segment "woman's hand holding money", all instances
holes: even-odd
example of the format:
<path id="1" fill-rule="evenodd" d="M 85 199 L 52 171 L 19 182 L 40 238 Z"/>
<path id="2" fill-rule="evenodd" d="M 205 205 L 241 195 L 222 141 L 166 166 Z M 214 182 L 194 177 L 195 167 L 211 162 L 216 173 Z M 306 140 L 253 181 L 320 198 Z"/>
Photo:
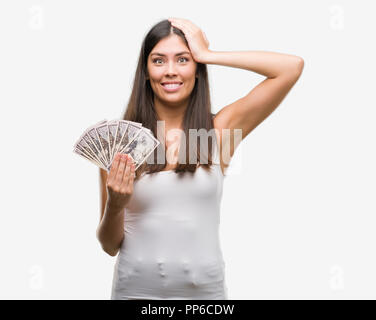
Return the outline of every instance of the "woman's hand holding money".
<path id="1" fill-rule="evenodd" d="M 108 198 L 107 199 L 108 205 L 113 208 L 117 211 L 122 210 L 126 206 L 130 199 L 133 192 L 133 187 L 135 167 L 131 157 L 125 154 L 117 153 L 112 164 L 107 180 L 106 185 Z"/>

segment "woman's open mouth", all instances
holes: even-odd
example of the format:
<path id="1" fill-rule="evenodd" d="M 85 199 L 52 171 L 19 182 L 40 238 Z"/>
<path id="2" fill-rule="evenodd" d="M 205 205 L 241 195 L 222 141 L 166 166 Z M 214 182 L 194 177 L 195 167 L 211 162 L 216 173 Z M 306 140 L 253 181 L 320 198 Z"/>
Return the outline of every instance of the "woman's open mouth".
<path id="1" fill-rule="evenodd" d="M 167 83 L 161 84 L 165 91 L 168 92 L 174 92 L 178 91 L 183 84 L 182 82 L 178 83 Z"/>

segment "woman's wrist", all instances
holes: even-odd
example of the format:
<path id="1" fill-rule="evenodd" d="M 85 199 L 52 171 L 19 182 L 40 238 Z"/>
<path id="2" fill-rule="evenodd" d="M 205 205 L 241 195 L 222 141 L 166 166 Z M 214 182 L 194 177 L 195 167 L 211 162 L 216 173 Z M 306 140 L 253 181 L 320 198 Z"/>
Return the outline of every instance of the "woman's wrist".
<path id="1" fill-rule="evenodd" d="M 122 213 L 124 209 L 124 207 L 120 206 L 113 202 L 109 200 L 107 200 L 106 206 L 106 210 L 107 214 L 111 216 L 118 215 Z"/>
<path id="2" fill-rule="evenodd" d="M 211 50 L 209 50 L 207 51 L 201 55 L 201 56 L 198 62 L 202 63 L 203 64 L 211 64 L 213 63 L 213 59 L 211 59 L 215 54 L 215 52 Z"/>

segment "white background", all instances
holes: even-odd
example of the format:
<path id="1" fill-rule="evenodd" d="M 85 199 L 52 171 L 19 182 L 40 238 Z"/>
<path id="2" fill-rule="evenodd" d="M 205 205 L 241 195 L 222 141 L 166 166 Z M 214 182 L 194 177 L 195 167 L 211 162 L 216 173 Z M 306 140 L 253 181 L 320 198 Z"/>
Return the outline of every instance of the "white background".
<path id="1" fill-rule="evenodd" d="M 234 157 L 223 191 L 220 232 L 230 299 L 376 299 L 375 220 L 375 133 L 374 77 L 376 52 L 373 42 L 375 26 L 373 1 L 181 1 L 56 1 L 26 1 L 2 0 L 0 4 L 0 90 L 2 149 L 1 164 L 0 299 L 109 299 L 115 259 L 103 252 L 95 234 L 99 221 L 99 168 L 73 153 L 73 145 L 87 127 L 105 118 L 110 119 L 120 118 L 128 101 L 142 40 L 150 28 L 159 21 L 172 17 L 188 18 L 205 32 L 213 51 L 265 50 L 297 55 L 304 59 L 305 66 L 301 77 L 279 107 L 242 142 Z M 242 97 L 263 80 L 264 76 L 245 70 L 208 64 L 213 112 Z"/>

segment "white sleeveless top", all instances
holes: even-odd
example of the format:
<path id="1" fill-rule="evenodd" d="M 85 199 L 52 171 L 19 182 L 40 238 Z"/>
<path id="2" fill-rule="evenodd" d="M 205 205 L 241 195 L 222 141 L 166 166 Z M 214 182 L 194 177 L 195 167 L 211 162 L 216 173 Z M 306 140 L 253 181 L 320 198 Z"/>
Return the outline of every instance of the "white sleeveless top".
<path id="1" fill-rule="evenodd" d="M 213 164 L 209 173 L 199 166 L 194 174 L 187 173 L 181 178 L 173 171 L 163 171 L 152 174 L 145 174 L 135 181 L 132 197 L 125 210 L 124 238 L 115 265 L 114 270 L 111 300 L 147 299 L 185 299 L 189 300 L 202 299 L 228 299 L 225 278 L 225 263 L 223 259 L 219 238 L 220 206 L 222 195 L 224 177 L 220 166 L 218 148 L 214 142 Z"/>

